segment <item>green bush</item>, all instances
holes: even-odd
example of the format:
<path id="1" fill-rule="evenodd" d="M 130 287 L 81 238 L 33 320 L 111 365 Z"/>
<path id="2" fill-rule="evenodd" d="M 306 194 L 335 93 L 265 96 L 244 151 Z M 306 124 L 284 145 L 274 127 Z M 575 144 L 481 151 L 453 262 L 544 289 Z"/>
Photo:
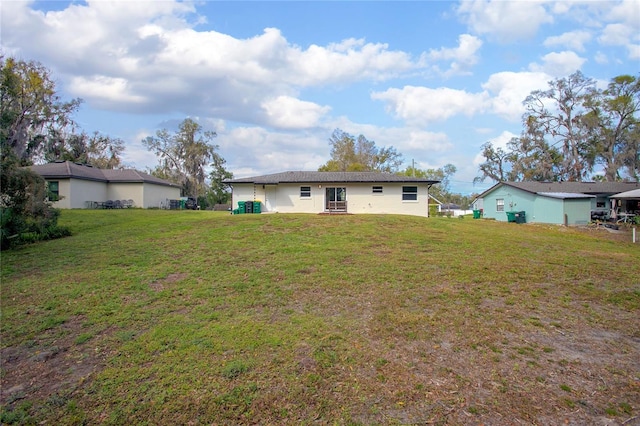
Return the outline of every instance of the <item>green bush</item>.
<path id="1" fill-rule="evenodd" d="M 71 234 L 69 229 L 58 226 L 57 222 L 60 214 L 59 210 L 53 208 L 47 200 L 47 192 L 44 178 L 29 170 L 18 166 L 18 160 L 12 153 L 5 150 L 3 154 L 1 164 L 2 168 L 0 178 L 0 248 L 4 250 L 17 245 L 67 236 Z"/>

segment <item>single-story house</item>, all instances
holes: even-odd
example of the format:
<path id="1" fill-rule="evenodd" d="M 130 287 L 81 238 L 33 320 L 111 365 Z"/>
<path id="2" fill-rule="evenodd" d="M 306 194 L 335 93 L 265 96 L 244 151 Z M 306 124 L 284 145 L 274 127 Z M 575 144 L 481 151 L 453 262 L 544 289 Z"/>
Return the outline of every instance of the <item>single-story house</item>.
<path id="1" fill-rule="evenodd" d="M 440 181 L 386 173 L 372 172 L 335 172 L 289 171 L 261 176 L 233 179 L 225 181 L 232 189 L 232 205 L 235 210 L 238 206 L 238 202 L 261 201 L 261 212 L 306 213 L 404 214 L 428 217 L 429 188 Z"/>
<path id="2" fill-rule="evenodd" d="M 135 207 L 149 208 L 154 207 L 161 207 L 167 200 L 180 198 L 180 187 L 165 180 L 157 178 L 149 174 L 131 169 L 112 170 L 96 168 L 88 165 L 66 161 L 30 166 L 29 168 L 44 178 L 54 199 L 53 206 L 61 209 L 80 208 L 87 208 L 112 200 L 132 200 Z"/>
<path id="3" fill-rule="evenodd" d="M 640 183 L 626 182 L 500 182 L 478 196 L 475 203 L 476 208 L 482 202 L 483 217 L 495 219 L 501 221 L 507 221 L 510 216 L 506 213 L 523 212 L 526 222 L 572 225 L 581 225 L 589 223 L 593 216 L 607 218 L 612 212 L 612 196 L 619 193 L 640 188 Z"/>

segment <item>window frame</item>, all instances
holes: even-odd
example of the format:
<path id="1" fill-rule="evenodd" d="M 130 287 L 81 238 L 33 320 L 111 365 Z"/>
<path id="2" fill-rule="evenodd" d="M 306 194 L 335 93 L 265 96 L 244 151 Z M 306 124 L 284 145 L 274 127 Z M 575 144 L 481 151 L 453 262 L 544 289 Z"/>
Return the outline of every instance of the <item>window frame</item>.
<path id="1" fill-rule="evenodd" d="M 59 201 L 60 197 L 59 193 L 60 185 L 59 181 L 47 181 L 47 194 L 49 201 Z M 51 187 L 55 186 L 55 190 Z"/>
<path id="2" fill-rule="evenodd" d="M 306 199 L 311 198 L 311 186 L 300 186 L 300 198 L 302 198 Z"/>
<path id="3" fill-rule="evenodd" d="M 384 187 L 380 185 L 376 185 L 372 186 L 372 194 L 375 195 L 382 195 L 384 191 Z"/>
<path id="4" fill-rule="evenodd" d="M 417 202 L 418 200 L 418 186 L 408 186 L 410 185 L 404 186 L 403 184 L 402 189 L 402 201 L 405 202 Z"/>
<path id="5" fill-rule="evenodd" d="M 496 211 L 499 212 L 503 212 L 505 211 L 504 206 L 505 208 L 504 198 L 496 198 Z"/>

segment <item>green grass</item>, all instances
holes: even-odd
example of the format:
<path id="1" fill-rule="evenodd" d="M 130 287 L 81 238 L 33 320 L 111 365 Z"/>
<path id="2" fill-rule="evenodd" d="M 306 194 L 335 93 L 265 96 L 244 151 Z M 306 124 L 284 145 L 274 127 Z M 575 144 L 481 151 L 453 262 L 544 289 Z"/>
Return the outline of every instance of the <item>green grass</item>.
<path id="1" fill-rule="evenodd" d="M 640 388 L 637 381 L 640 329 L 640 246 L 598 234 L 557 227 L 507 224 L 494 221 L 393 216 L 243 215 L 198 211 L 74 211 L 63 211 L 59 224 L 72 228 L 73 237 L 28 246 L 2 253 L 2 421 L 8 424 L 54 423 L 59 424 L 320 424 L 497 423 L 506 418 L 524 423 L 552 423 L 570 417 L 577 423 L 592 423 L 602 415 L 631 417 L 639 414 Z M 568 402 L 567 393 L 590 409 L 578 410 Z"/>

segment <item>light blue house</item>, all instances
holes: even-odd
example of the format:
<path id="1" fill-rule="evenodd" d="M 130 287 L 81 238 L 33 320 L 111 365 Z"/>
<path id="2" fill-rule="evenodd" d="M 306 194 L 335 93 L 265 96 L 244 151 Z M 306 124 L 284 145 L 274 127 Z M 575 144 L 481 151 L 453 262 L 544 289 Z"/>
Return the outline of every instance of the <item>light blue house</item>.
<path id="1" fill-rule="evenodd" d="M 512 221 L 516 212 L 519 222 L 527 222 L 572 225 L 585 225 L 595 216 L 606 218 L 611 214 L 612 203 L 610 197 L 621 192 L 640 188 L 640 183 L 618 182 L 499 182 L 479 196 L 474 204 L 474 209 L 483 209 L 483 217 L 495 219 L 501 221 Z"/>

